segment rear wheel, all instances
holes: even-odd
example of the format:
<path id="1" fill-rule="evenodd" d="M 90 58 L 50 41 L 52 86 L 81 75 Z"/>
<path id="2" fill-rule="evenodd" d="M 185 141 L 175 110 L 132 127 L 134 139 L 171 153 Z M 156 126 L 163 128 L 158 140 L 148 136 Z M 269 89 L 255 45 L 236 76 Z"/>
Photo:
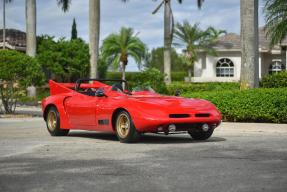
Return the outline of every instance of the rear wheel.
<path id="1" fill-rule="evenodd" d="M 212 136 L 214 129 L 212 128 L 208 129 L 210 130 L 204 131 L 202 129 L 196 128 L 197 129 L 193 129 L 189 131 L 188 132 L 193 139 L 196 140 L 206 140 Z"/>
<path id="2" fill-rule="evenodd" d="M 122 111 L 118 113 L 115 124 L 116 132 L 118 139 L 123 143 L 129 143 L 138 141 L 139 137 L 139 134 L 136 129 L 128 112 L 124 111 Z"/>
<path id="3" fill-rule="evenodd" d="M 69 130 L 65 129 L 61 129 L 60 126 L 60 118 L 58 110 L 57 111 L 56 107 L 53 106 L 49 108 L 46 117 L 46 123 L 48 131 L 52 136 L 66 136 L 68 134 Z"/>

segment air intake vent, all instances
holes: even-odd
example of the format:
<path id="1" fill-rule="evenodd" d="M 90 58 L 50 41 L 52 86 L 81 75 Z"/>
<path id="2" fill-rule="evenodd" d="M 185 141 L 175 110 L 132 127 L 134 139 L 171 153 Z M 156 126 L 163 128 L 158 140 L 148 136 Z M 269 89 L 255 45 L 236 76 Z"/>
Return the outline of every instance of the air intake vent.
<path id="1" fill-rule="evenodd" d="M 170 114 L 169 117 L 172 118 L 187 118 L 191 116 L 188 114 Z"/>
<path id="2" fill-rule="evenodd" d="M 211 115 L 207 113 L 203 113 L 201 114 L 195 114 L 195 117 L 209 117 Z"/>

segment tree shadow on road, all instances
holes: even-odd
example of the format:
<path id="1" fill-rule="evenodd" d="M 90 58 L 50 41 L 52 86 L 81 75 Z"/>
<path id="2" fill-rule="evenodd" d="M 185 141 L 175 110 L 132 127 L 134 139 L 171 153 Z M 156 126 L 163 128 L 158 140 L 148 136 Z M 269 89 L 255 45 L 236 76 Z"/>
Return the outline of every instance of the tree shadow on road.
<path id="1" fill-rule="evenodd" d="M 226 141 L 226 139 L 225 138 L 217 137 L 212 137 L 207 140 L 203 141 L 198 141 L 193 139 L 188 135 L 182 135 L 184 134 L 178 135 L 169 135 L 149 134 L 143 134 L 145 135 L 141 135 L 139 142 L 136 143 L 139 144 L 162 144 L 183 143 L 200 143 L 219 142 Z M 119 142 L 117 137 L 113 134 L 109 133 L 89 132 L 70 132 L 68 136 L 71 137 L 78 137 L 90 139 L 96 139 L 110 141 Z"/>

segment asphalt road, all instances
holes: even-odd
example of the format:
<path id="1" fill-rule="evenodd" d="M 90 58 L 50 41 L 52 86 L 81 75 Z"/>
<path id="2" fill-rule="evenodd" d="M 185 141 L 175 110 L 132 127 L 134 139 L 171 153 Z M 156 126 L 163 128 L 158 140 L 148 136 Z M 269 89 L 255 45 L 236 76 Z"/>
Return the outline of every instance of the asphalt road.
<path id="1" fill-rule="evenodd" d="M 46 130 L 44 122 L 40 118 L 14 120 L 0 119 L 0 191 L 27 191 L 31 192 L 52 191 L 114 191 L 119 192 L 152 191 L 206 191 L 219 192 L 248 191 L 252 192 L 261 191 L 287 191 L 287 125 L 263 124 L 223 123 L 215 132 L 212 138 L 205 142 L 196 142 L 187 135 L 172 135 L 168 136 L 146 135 L 142 138 L 140 143 L 134 144 L 120 144 L 114 135 L 100 133 L 72 131 L 67 137 L 51 137 Z"/>

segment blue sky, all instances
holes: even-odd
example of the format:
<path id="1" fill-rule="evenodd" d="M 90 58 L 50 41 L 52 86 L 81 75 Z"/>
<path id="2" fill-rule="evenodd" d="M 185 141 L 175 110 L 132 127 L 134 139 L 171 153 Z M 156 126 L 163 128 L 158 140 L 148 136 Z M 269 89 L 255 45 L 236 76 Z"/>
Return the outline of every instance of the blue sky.
<path id="1" fill-rule="evenodd" d="M 137 32 L 139 32 L 139 37 L 147 44 L 149 48 L 159 47 L 163 45 L 163 8 L 155 15 L 151 15 L 152 12 L 159 3 L 159 1 L 145 0 L 131 0 L 127 3 L 123 3 L 119 0 L 101 0 L 101 40 L 111 33 L 119 30 L 121 26 L 132 27 Z M 198 11 L 196 4 L 196 0 L 184 0 L 182 5 L 173 0 L 173 8 L 175 21 L 179 22 L 185 19 L 192 23 L 199 22 L 202 28 L 210 26 L 220 29 L 228 30 L 226 32 L 234 32 L 239 34 L 240 30 L 240 0 L 205 0 L 202 9 Z M 88 42 L 88 0 L 73 0 L 70 9 L 67 13 L 63 13 L 61 9 L 57 5 L 56 0 L 37 0 L 37 35 L 46 34 L 57 37 L 65 37 L 69 39 L 71 30 L 72 20 L 75 16 L 77 24 L 78 36 L 82 38 Z M 25 31 L 25 0 L 15 0 L 6 6 L 6 22 L 7 28 L 15 28 Z M 260 0 L 259 13 L 259 25 L 264 26 L 264 20 L 262 12 L 263 4 L 263 0 Z M 128 71 L 138 70 L 136 64 L 132 63 L 128 67 Z M 3 20 L 1 16 L 0 25 L 2 27 Z M 2 14 L 2 2 L 0 9 Z"/>

